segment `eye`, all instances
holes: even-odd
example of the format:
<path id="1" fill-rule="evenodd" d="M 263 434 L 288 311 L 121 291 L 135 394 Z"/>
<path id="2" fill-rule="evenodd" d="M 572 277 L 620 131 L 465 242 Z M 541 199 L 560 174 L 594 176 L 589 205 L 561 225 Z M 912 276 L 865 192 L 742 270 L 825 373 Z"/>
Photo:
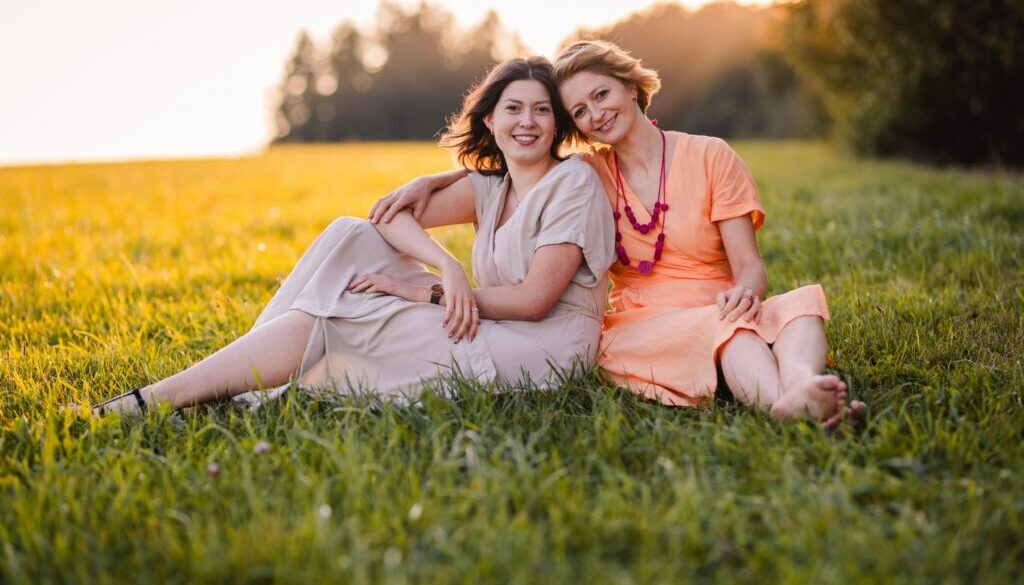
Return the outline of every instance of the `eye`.
<path id="1" fill-rule="evenodd" d="M 596 95 L 596 98 L 599 100 L 604 98 L 607 95 L 609 90 L 605 89 L 601 89 Z"/>
<path id="2" fill-rule="evenodd" d="M 579 108 L 573 112 L 573 116 L 574 118 L 578 118 L 582 116 L 585 111 L 585 108 L 580 107 L 582 108 Z"/>
<path id="3" fill-rule="evenodd" d="M 538 112 L 545 113 L 549 113 L 552 109 L 548 106 L 539 106 L 537 109 Z"/>

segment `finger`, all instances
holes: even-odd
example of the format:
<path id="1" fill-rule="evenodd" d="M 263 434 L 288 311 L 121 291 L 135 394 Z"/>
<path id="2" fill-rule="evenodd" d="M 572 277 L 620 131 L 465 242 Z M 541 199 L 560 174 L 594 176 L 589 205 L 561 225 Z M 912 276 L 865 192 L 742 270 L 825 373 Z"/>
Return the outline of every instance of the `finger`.
<path id="1" fill-rule="evenodd" d="M 426 200 L 419 200 L 414 204 L 413 211 L 413 215 L 416 220 L 419 220 L 422 216 L 426 208 Z"/>
<path id="2" fill-rule="evenodd" d="M 360 278 L 353 281 L 348 287 L 348 290 L 355 291 L 366 284 L 366 278 Z"/>
<path id="3" fill-rule="evenodd" d="M 459 331 L 462 327 L 462 299 L 457 295 L 453 295 L 452 300 L 452 321 L 449 325 L 449 337 L 456 341 L 459 341 Z"/>
<path id="4" fill-rule="evenodd" d="M 450 335 L 454 341 L 458 341 L 461 337 L 464 320 L 464 303 L 462 298 L 457 297 L 453 299 L 453 317 L 452 322 L 450 325 Z"/>
<path id="5" fill-rule="evenodd" d="M 462 302 L 463 308 L 463 318 L 462 325 L 460 329 L 459 337 L 460 339 L 466 336 L 471 328 L 473 319 L 472 306 L 472 302 L 468 295 Z"/>
<path id="6" fill-rule="evenodd" d="M 479 311 L 475 304 L 471 308 L 472 321 L 470 330 L 469 335 L 469 339 L 471 340 L 475 339 L 479 326 L 480 318 Z M 473 310 L 475 308 L 478 310 Z"/>
<path id="7" fill-rule="evenodd" d="M 753 322 L 754 319 L 758 313 L 760 308 L 760 302 L 758 298 L 754 297 L 750 307 L 743 316 L 745 320 Z"/>
<path id="8" fill-rule="evenodd" d="M 389 193 L 389 194 L 375 202 L 370 215 L 371 222 L 376 223 L 379 221 L 382 214 L 392 197 L 393 193 Z"/>
<path id="9" fill-rule="evenodd" d="M 450 299 L 446 299 L 444 315 L 442 325 L 447 328 L 453 312 L 453 299 L 448 298 Z"/>
<path id="10" fill-rule="evenodd" d="M 735 322 L 744 312 L 749 306 L 752 301 L 748 298 L 743 298 L 732 311 L 728 314 L 728 320 L 731 322 Z"/>
<path id="11" fill-rule="evenodd" d="M 725 303 L 727 298 L 727 294 L 724 290 L 716 295 L 716 303 L 721 313 L 724 308 Z"/>
<path id="12" fill-rule="evenodd" d="M 738 291 L 734 290 L 732 291 L 728 291 L 729 298 L 727 300 L 720 313 L 720 318 L 727 315 L 738 305 L 741 300 L 741 296 Z"/>
<path id="13" fill-rule="evenodd" d="M 394 217 L 398 212 L 402 210 L 404 206 L 397 201 L 388 201 L 388 207 L 385 211 L 382 218 L 384 223 L 389 223 Z"/>

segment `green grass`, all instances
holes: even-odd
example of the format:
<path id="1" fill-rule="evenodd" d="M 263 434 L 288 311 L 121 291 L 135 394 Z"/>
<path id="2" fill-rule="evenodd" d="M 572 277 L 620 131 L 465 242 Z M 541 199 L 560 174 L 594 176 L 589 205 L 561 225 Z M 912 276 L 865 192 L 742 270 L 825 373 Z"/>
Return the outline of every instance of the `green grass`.
<path id="1" fill-rule="evenodd" d="M 817 280 L 825 285 L 834 318 L 827 328 L 836 367 L 872 409 L 866 431 L 826 436 L 809 424 L 783 424 L 730 404 L 698 410 L 664 408 L 604 385 L 592 373 L 569 380 L 561 392 L 502 394 L 458 382 L 449 401 L 428 392 L 419 407 L 398 407 L 360 399 L 318 400 L 296 394 L 253 413 L 226 404 L 198 415 L 86 420 L 58 412 L 66 402 L 90 402 L 182 369 L 246 331 L 304 248 L 335 215 L 363 215 L 373 200 L 411 176 L 451 165 L 447 154 L 427 144 L 285 148 L 244 159 L 0 169 L 0 582 L 416 582 L 759 583 L 1004 583 L 1024 580 L 1024 180 L 1015 175 L 994 175 L 843 158 L 818 143 L 739 143 L 738 148 L 758 180 L 769 221 L 759 236 L 773 292 Z M 471 229 L 439 231 L 442 239 L 468 260 Z M 270 443 L 269 453 L 253 451 L 260 440 Z"/>

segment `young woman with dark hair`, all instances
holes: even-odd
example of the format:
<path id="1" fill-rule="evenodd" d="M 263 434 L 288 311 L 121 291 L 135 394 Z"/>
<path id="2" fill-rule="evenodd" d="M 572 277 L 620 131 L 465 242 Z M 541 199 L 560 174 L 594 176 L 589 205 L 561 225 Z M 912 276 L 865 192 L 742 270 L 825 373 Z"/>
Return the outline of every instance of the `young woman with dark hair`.
<path id="1" fill-rule="evenodd" d="M 96 406 L 98 412 L 143 410 L 161 402 L 183 407 L 225 397 L 246 394 L 260 386 L 275 387 L 297 379 L 301 387 L 327 387 L 340 391 L 365 390 L 393 396 L 414 397 L 426 381 L 457 371 L 484 381 L 518 382 L 524 377 L 541 387 L 557 382 L 558 370 L 571 368 L 578 359 L 584 366 L 595 360 L 607 290 L 606 272 L 614 257 L 612 212 L 593 169 L 577 157 L 561 160 L 558 149 L 574 129 L 559 100 L 549 61 L 534 57 L 500 63 L 467 96 L 459 115 L 453 118 L 441 143 L 454 149 L 469 174 L 436 193 L 429 211 L 415 218 L 408 212 L 399 213 L 388 223 L 373 224 L 356 218 L 340 218 L 331 223 L 306 252 L 246 335 L 186 370 Z M 472 288 L 459 262 L 429 236 L 425 228 L 472 222 L 477 228 L 472 265 L 478 288 Z M 440 277 L 426 270 L 421 263 L 438 268 Z"/>

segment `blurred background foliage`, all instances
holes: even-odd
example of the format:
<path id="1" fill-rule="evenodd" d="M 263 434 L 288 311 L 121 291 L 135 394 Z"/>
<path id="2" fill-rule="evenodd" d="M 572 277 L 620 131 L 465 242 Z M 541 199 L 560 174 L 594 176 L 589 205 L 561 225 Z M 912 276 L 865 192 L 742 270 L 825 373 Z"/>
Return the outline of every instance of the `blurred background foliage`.
<path id="1" fill-rule="evenodd" d="M 600 29 L 579 29 L 566 36 L 565 43 L 581 38 L 603 38 L 620 44 L 662 75 L 664 85 L 649 111 L 664 127 L 728 138 L 809 138 L 830 136 L 859 155 L 898 156 L 933 163 L 1022 165 L 1024 156 L 1024 1 L 1011 0 L 801 0 L 758 8 L 718 2 L 693 11 L 672 3 L 659 4 Z M 337 26 L 327 46 L 318 46 L 304 31 L 300 34 L 277 92 L 277 142 L 432 139 L 457 109 L 465 92 L 495 61 L 528 51 L 493 11 L 469 30 L 461 29 L 447 10 L 425 3 L 411 9 L 384 2 L 372 30 L 361 30 L 347 21 Z"/>

